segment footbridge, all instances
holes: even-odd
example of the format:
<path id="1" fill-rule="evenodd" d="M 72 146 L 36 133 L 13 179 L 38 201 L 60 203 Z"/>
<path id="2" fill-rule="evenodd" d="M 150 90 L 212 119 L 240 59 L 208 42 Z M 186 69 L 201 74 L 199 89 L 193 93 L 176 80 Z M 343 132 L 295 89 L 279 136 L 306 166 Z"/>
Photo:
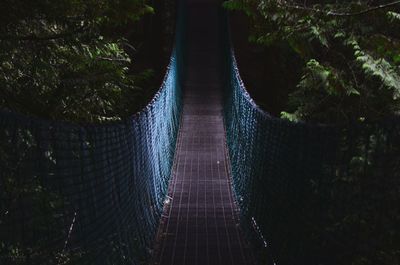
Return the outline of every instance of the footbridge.
<path id="1" fill-rule="evenodd" d="M 174 265 L 327 264 L 333 253 L 344 260 L 351 246 L 362 254 L 364 249 L 348 245 L 345 234 L 356 233 L 361 243 L 363 238 L 353 226 L 347 227 L 342 221 L 349 212 L 350 206 L 359 205 L 359 215 L 367 215 L 369 211 L 380 208 L 376 204 L 385 192 L 394 192 L 399 183 L 399 169 L 400 124 L 396 119 L 376 123 L 361 122 L 346 126 L 333 126 L 320 124 L 294 123 L 276 118 L 261 110 L 247 92 L 239 73 L 230 39 L 227 17 L 217 0 L 188 0 L 180 2 L 176 29 L 175 44 L 163 83 L 154 98 L 142 111 L 123 121 L 98 125 L 81 125 L 37 119 L 5 111 L 0 112 L 0 197 L 2 201 L 0 216 L 0 264 L 14 264 L 19 259 L 27 264 L 147 264 Z M 333 232 L 335 225 L 343 226 L 340 236 Z M 363 209 L 366 200 L 369 206 Z"/>

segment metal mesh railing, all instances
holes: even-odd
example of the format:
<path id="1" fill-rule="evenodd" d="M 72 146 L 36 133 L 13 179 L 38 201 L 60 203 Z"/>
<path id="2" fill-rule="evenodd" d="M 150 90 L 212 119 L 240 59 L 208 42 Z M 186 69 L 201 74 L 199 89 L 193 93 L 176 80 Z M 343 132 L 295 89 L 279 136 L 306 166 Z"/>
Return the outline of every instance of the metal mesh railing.
<path id="1" fill-rule="evenodd" d="M 151 249 L 161 213 L 172 166 L 181 108 L 181 87 L 183 72 L 183 55 L 184 49 L 183 30 L 184 26 L 182 10 L 177 24 L 175 45 L 163 84 L 154 99 L 144 110 L 123 122 L 101 125 L 78 125 L 53 121 L 46 121 L 2 111 L 0 117 L 0 264 L 143 264 L 151 253 Z"/>
<path id="2" fill-rule="evenodd" d="M 237 200 L 241 210 L 241 220 L 248 235 L 260 248 L 262 264 L 292 265 L 297 264 L 395 264 L 400 262 L 399 248 L 400 244 L 400 236 L 395 225 L 399 223 L 400 211 L 399 205 L 400 197 L 400 118 L 395 118 L 376 123 L 360 121 L 344 126 L 315 125 L 303 123 L 293 123 L 273 117 L 263 111 L 255 104 L 246 90 L 239 73 L 234 54 L 227 34 L 223 47 L 226 91 L 225 96 L 225 122 L 234 188 Z M 228 32 L 226 23 L 224 32 Z"/>

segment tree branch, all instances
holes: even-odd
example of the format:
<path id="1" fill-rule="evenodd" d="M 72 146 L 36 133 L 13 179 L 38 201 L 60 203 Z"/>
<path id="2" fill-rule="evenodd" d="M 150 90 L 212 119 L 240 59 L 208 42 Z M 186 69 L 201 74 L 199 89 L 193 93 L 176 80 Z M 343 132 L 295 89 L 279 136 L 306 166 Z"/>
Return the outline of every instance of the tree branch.
<path id="1" fill-rule="evenodd" d="M 346 17 L 363 15 L 377 10 L 382 9 L 388 8 L 400 4 L 400 1 L 396 1 L 394 2 L 393 2 L 376 6 L 357 12 L 349 13 L 342 13 L 333 11 L 329 11 L 327 12 L 323 10 L 319 9 L 302 6 L 296 5 L 286 5 L 278 4 L 282 6 L 293 9 L 305 11 L 309 11 L 317 13 L 321 13 L 328 16 Z"/>
<path id="2" fill-rule="evenodd" d="M 114 62 L 121 62 L 130 63 L 130 60 L 128 59 L 123 58 L 119 58 L 103 57 L 99 57 L 96 59 L 100 60 Z"/>
<path id="3" fill-rule="evenodd" d="M 59 39 L 67 37 L 84 31 L 86 27 L 81 27 L 71 32 L 66 32 L 55 34 L 44 36 L 39 36 L 32 34 L 33 35 L 19 36 L 6 35 L 2 36 L 0 34 L 0 40 L 7 41 L 13 40 L 18 41 L 46 41 Z"/>

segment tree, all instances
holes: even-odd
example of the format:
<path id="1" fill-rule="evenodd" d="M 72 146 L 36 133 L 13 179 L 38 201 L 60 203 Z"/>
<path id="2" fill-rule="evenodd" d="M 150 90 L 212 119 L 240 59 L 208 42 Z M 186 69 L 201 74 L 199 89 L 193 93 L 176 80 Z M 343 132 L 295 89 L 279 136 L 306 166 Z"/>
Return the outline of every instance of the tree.
<path id="1" fill-rule="evenodd" d="M 47 118 L 75 121 L 90 121 L 95 122 L 120 119 L 129 116 L 141 106 L 144 99 L 141 90 L 140 83 L 152 73 L 148 70 L 134 74 L 130 70 L 132 60 L 126 51 L 135 48 L 122 36 L 114 33 L 121 32 L 125 27 L 134 25 L 141 17 L 154 11 L 144 0 L 94 1 L 83 1 L 59 0 L 50 2 L 45 0 L 33 1 L 20 0 L 18 1 L 3 1 L 0 22 L 0 57 L 2 62 L 0 66 L 0 105 L 8 109 Z"/>
<path id="2" fill-rule="evenodd" d="M 399 15 L 400 1 L 310 1 L 236 0 L 225 2 L 225 6 L 230 9 L 242 10 L 250 17 L 252 26 L 251 41 L 267 47 L 279 43 L 286 43 L 303 61 L 302 75 L 296 88 L 292 88 L 287 105 L 281 116 L 294 121 L 303 120 L 308 120 L 326 123 L 334 123 L 355 120 L 376 120 L 399 113 L 400 79 L 400 49 L 399 34 L 397 28 L 400 22 Z"/>

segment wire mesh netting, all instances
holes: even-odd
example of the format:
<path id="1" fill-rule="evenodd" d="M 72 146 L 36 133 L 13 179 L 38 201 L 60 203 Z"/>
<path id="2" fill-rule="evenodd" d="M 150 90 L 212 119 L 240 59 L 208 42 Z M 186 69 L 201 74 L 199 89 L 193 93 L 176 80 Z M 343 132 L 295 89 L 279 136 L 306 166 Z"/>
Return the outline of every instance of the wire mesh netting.
<path id="1" fill-rule="evenodd" d="M 240 76 L 233 51 L 225 47 L 230 47 L 228 33 L 225 41 L 224 56 L 226 92 L 225 97 L 225 121 L 235 195 L 241 210 L 241 220 L 250 237 L 260 248 L 262 264 L 369 264 L 400 264 L 400 235 L 395 225 L 399 223 L 400 213 L 400 121 L 398 117 L 380 122 L 355 121 L 353 124 L 344 126 L 331 126 L 294 123 L 275 118 L 264 112 L 255 104 L 246 90 Z"/>
<path id="2" fill-rule="evenodd" d="M 182 10 L 177 23 L 175 45 L 165 77 L 159 92 L 144 110 L 123 122 L 101 125 L 78 125 L 32 118 L 4 111 L 0 115 L 0 264 L 143 264 L 151 253 L 151 249 L 161 213 L 172 166 L 181 108 L 181 87 L 183 71 L 183 55 L 184 47 Z"/>

